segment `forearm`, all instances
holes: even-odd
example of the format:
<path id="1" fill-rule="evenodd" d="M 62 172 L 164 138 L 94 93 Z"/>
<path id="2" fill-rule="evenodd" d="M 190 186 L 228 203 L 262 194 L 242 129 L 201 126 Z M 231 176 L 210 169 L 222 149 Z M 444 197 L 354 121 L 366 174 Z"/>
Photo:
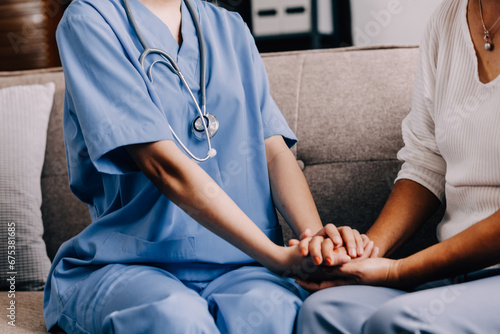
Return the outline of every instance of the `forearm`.
<path id="1" fill-rule="evenodd" d="M 405 283 L 410 286 L 414 286 L 426 282 L 453 276 L 481 269 L 496 264 L 500 263 L 500 210 L 496 213 L 451 238 L 430 247 L 405 259 L 399 260 L 397 271 L 397 275 L 400 282 Z"/>
<path id="2" fill-rule="evenodd" d="M 168 141 L 133 146 L 128 148 L 137 165 L 162 193 L 199 223 L 208 229 L 232 244 L 265 266 L 270 266 L 273 259 L 277 252 L 277 247 L 245 214 L 205 171 L 181 152 L 172 141 Z"/>
<path id="3" fill-rule="evenodd" d="M 320 230 L 323 226 L 306 180 L 297 163 L 295 158 L 284 142 L 281 136 L 274 136 L 266 139 L 266 151 L 268 164 L 268 168 L 273 200 L 276 207 L 297 236 L 298 236 L 307 229 L 311 230 L 313 234 Z"/>
<path id="4" fill-rule="evenodd" d="M 383 209 L 374 224 L 367 233 L 368 237 L 379 247 L 381 255 L 385 256 L 389 255 L 400 246 L 436 211 L 440 204 L 440 202 L 434 194 L 421 185 L 413 181 L 404 179 L 396 182 L 392 191 Z"/>

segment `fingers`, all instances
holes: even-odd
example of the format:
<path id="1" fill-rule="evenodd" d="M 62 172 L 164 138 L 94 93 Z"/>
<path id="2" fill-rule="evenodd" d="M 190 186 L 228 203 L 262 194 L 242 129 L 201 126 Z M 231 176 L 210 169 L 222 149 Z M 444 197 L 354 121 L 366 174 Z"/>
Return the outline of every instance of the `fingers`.
<path id="1" fill-rule="evenodd" d="M 314 236 L 309 244 L 309 251 L 311 256 L 316 264 L 319 265 L 323 262 L 323 257 L 322 246 L 323 242 L 325 239 L 323 237 L 319 236 Z"/>
<path id="2" fill-rule="evenodd" d="M 364 253 L 364 247 L 363 243 L 364 243 L 360 233 L 356 230 L 354 229 L 352 230 L 356 244 L 357 255 L 361 257 Z"/>
<path id="3" fill-rule="evenodd" d="M 365 246 L 371 241 L 365 234 L 361 235 L 358 231 L 347 226 L 343 226 L 338 228 L 338 230 L 344 242 L 345 248 L 347 249 L 347 253 L 353 258 L 362 256 L 365 252 Z"/>
<path id="4" fill-rule="evenodd" d="M 306 229 L 300 236 L 300 241 L 296 239 L 292 239 L 288 242 L 290 246 L 298 246 L 302 256 L 310 255 L 317 265 L 324 263 L 330 266 L 337 265 L 348 262 L 347 256 L 338 256 L 346 253 L 351 258 L 364 257 L 374 257 L 378 256 L 378 250 L 372 246 L 366 255 L 370 239 L 364 234 L 360 234 L 358 231 L 347 226 L 343 226 L 338 228 L 332 224 L 328 224 L 313 237 L 310 229 Z M 346 248 L 340 253 L 335 250 L 339 249 L 343 249 Z"/>
<path id="5" fill-rule="evenodd" d="M 361 237 L 363 241 L 364 253 L 363 259 L 364 258 L 377 258 L 379 255 L 379 248 L 375 246 L 374 246 L 373 241 L 369 241 L 371 240 L 364 234 L 362 234 Z M 370 243 L 372 243 L 373 244 L 370 248 L 370 249 L 367 248 Z"/>
<path id="6" fill-rule="evenodd" d="M 341 235 L 339 231 L 336 227 L 336 226 L 330 223 L 330 224 L 325 225 L 323 229 L 318 232 L 317 235 L 324 237 L 328 237 L 328 238 L 332 239 L 333 243 L 334 243 L 335 247 L 341 247 L 343 243 Z"/>
<path id="7" fill-rule="evenodd" d="M 367 245 L 365 246 L 364 250 L 364 254 L 358 259 L 363 259 L 367 258 L 372 257 L 374 248 L 374 243 L 373 241 L 369 241 Z"/>
<path id="8" fill-rule="evenodd" d="M 334 259 L 335 255 L 333 251 L 334 247 L 333 241 L 329 238 L 328 238 L 323 241 L 321 245 L 321 249 L 324 260 L 325 261 L 327 265 L 332 266 L 333 264 Z"/>
<path id="9" fill-rule="evenodd" d="M 367 247 L 366 246 L 370 241 L 369 237 L 365 234 L 362 234 L 361 236 L 363 243 L 363 247 Z"/>
<path id="10" fill-rule="evenodd" d="M 337 254 L 343 254 L 349 256 L 347 255 L 347 251 L 344 246 L 341 247 L 333 249 L 333 252 Z"/>
<path id="11" fill-rule="evenodd" d="M 375 246 L 372 251 L 370 255 L 370 258 L 375 258 L 379 257 L 379 248 Z"/>
<path id="12" fill-rule="evenodd" d="M 342 239 L 339 232 L 336 227 L 332 224 L 327 224 L 324 228 L 319 231 L 311 240 L 309 244 L 309 252 L 315 263 L 319 265 L 325 260 L 324 253 L 326 252 L 329 263 L 334 263 L 335 258 L 331 252 L 333 249 L 342 245 Z M 330 240 L 324 246 L 323 243 L 326 240 Z M 303 233 L 309 232 L 310 234 L 310 230 L 307 230 Z M 329 246 L 330 251 L 326 251 Z"/>
<path id="13" fill-rule="evenodd" d="M 357 252 L 357 248 L 356 241 L 353 231 L 350 227 L 346 226 L 343 226 L 338 229 L 346 247 L 348 255 L 352 257 L 353 258 L 358 256 Z"/>
<path id="14" fill-rule="evenodd" d="M 306 256 L 309 254 L 310 250 L 310 243 L 312 238 L 311 237 L 307 237 L 299 241 L 299 250 L 302 256 Z"/>
<path id="15" fill-rule="evenodd" d="M 350 261 L 352 259 L 347 255 L 344 247 L 334 249 L 332 240 L 328 238 L 323 241 L 322 246 L 322 252 L 325 263 L 329 266 L 336 266 L 344 264 Z"/>
<path id="16" fill-rule="evenodd" d="M 312 234 L 312 232 L 310 229 L 306 229 L 300 236 L 300 240 L 302 240 L 306 238 L 314 236 Z"/>
<path id="17" fill-rule="evenodd" d="M 369 238 L 365 235 L 361 235 L 362 238 L 364 243 L 364 256 L 363 254 L 362 258 L 377 258 L 379 255 L 379 248 L 375 246 L 374 247 L 374 242 L 369 240 Z"/>
<path id="18" fill-rule="evenodd" d="M 339 248 L 335 248 L 333 240 L 329 238 L 325 238 L 318 236 L 314 236 L 309 245 L 310 254 L 314 261 L 317 265 L 324 263 L 330 266 L 334 266 L 343 264 L 349 262 L 351 259 L 345 252 L 335 251 Z"/>
<path id="19" fill-rule="evenodd" d="M 302 256 L 307 256 L 309 253 L 309 243 L 311 239 L 312 235 L 312 233 L 310 229 L 306 229 L 300 236 L 300 241 L 296 239 L 291 239 L 289 242 L 289 246 L 299 246 L 299 249 Z"/>

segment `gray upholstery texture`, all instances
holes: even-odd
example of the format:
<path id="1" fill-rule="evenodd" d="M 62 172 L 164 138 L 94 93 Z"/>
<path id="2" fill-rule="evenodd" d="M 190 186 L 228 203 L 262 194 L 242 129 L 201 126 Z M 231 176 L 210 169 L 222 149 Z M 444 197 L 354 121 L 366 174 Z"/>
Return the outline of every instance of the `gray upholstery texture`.
<path id="1" fill-rule="evenodd" d="M 323 222 L 354 227 L 365 233 L 377 217 L 391 190 L 400 165 L 396 158 L 398 150 L 402 147 L 401 122 L 410 110 L 418 48 L 414 47 L 382 48 L 352 48 L 268 54 L 264 57 L 273 96 L 299 140 L 294 150 L 308 182 Z M 442 215 L 442 209 L 417 234 L 411 241 L 399 249 L 393 256 L 402 257 L 436 242 L 435 226 Z M 291 231 L 284 225 L 285 239 L 292 237 Z"/>
<path id="2" fill-rule="evenodd" d="M 365 232 L 376 218 L 389 194 L 399 167 L 396 154 L 403 144 L 401 137 L 401 121 L 410 110 L 413 81 L 418 51 L 416 47 L 364 49 L 353 48 L 265 54 L 263 58 L 267 69 L 272 94 L 292 128 L 299 138 L 299 142 L 293 149 L 308 181 L 317 206 L 324 223 L 332 222 L 338 225 L 348 225 Z M 68 185 L 62 131 L 62 112 L 64 88 L 63 72 L 59 69 L 41 71 L 0 73 L 0 87 L 31 83 L 56 82 L 56 94 L 48 131 L 46 159 L 42 174 L 43 201 L 42 206 L 47 251 L 51 260 L 60 244 L 83 229 L 89 222 L 88 209 L 71 194 Z M 17 321 L 19 333 L 38 333 L 43 331 L 42 304 L 42 294 L 31 292 L 19 294 L 19 311 Z M 427 224 L 395 256 L 405 256 L 435 242 L 435 225 L 439 218 L 439 214 Z M 3 320 L 0 324 L 0 333 L 10 329 Z M 0 296 L 3 304 L 7 298 L 3 291 Z M 292 236 L 290 230 L 285 228 L 287 238 Z"/>

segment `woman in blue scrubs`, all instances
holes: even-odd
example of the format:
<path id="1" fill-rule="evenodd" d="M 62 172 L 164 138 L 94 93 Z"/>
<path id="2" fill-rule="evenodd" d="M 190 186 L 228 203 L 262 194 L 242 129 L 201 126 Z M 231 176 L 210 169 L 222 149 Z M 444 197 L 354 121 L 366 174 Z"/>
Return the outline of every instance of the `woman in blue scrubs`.
<path id="1" fill-rule="evenodd" d="M 281 230 L 276 217 L 275 205 L 297 235 L 319 231 L 322 225 L 305 180 L 289 148 L 297 141 L 270 95 L 265 69 L 249 31 L 239 16 L 199 0 L 191 0 L 192 9 L 182 0 L 130 0 L 130 9 L 146 43 L 152 47 L 165 50 L 182 69 L 187 85 L 167 66 L 156 65 L 151 73 L 147 69 L 156 62 L 166 62 L 158 53 L 147 57 L 144 68 L 139 60 L 144 47 L 127 14 L 122 0 L 76 0 L 69 6 L 58 28 L 57 37 L 66 79 L 64 130 L 71 189 L 78 198 L 89 205 L 92 224 L 77 236 L 62 245 L 54 261 L 45 290 L 44 314 L 48 330 L 56 325 L 71 333 L 292 333 L 297 311 L 307 293 L 285 276 L 309 275 L 315 265 L 296 247 L 283 247 Z M 367 242 L 358 232 L 330 225 L 323 234 L 300 245 L 306 253 L 310 241 L 313 246 L 310 252 L 317 262 L 344 263 L 361 254 Z M 205 84 L 208 109 L 221 123 L 207 154 L 207 140 L 195 139 L 190 126 L 197 115 L 196 101 Z M 317 249 L 325 236 L 332 239 L 331 249 Z M 203 60 L 207 63 L 206 84 L 199 79 Z M 349 256 L 333 253 L 333 247 L 350 248 Z M 200 33 L 206 42 L 205 57 L 200 56 Z M 188 149 L 194 157 L 209 157 L 196 163 L 186 153 Z M 197 28 L 195 18 L 200 21 L 201 29 Z"/>

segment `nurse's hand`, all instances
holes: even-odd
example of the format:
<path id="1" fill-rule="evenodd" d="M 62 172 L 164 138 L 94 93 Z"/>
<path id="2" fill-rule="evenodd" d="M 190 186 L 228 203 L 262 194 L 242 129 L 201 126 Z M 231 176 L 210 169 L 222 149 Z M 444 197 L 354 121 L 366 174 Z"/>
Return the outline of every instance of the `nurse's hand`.
<path id="1" fill-rule="evenodd" d="M 306 281 L 317 281 L 326 279 L 322 270 L 322 266 L 318 266 L 312 258 L 301 254 L 298 246 L 292 246 L 290 247 L 279 247 L 273 254 L 267 263 L 263 263 L 268 269 L 280 275 L 300 279 Z M 351 258 L 344 252 L 337 252 L 332 255 L 331 259 L 333 264 L 338 266 L 350 262 Z"/>
<path id="2" fill-rule="evenodd" d="M 366 235 L 361 235 L 358 231 L 347 226 L 337 228 L 332 224 L 328 224 L 313 237 L 310 230 L 306 230 L 300 237 L 300 241 L 293 239 L 289 242 L 290 246 L 298 246 L 303 256 L 311 255 L 317 265 L 324 263 L 330 266 L 337 265 L 333 259 L 336 249 L 343 248 L 351 258 L 361 257 L 365 253 L 365 249 L 370 241 Z M 370 252 L 370 256 L 374 255 Z"/>

